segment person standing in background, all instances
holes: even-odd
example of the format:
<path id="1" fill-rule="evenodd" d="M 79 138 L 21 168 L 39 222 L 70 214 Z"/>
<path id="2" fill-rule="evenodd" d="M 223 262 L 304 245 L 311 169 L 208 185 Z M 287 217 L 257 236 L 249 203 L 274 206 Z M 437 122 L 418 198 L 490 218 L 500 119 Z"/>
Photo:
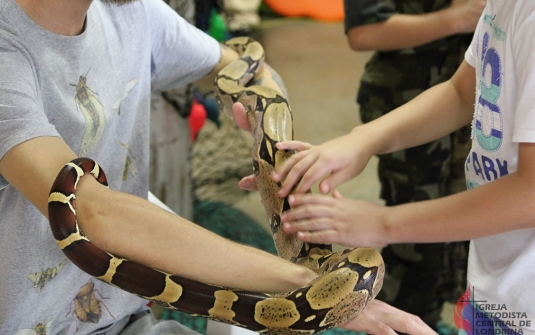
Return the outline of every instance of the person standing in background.
<path id="1" fill-rule="evenodd" d="M 485 6 L 486 0 L 344 0 L 345 18 L 344 22 L 349 46 L 355 51 L 376 51 L 365 67 L 357 97 L 362 121 L 367 123 L 406 103 L 427 89 L 449 79 L 460 65 L 479 18 Z M 465 291 L 468 242 L 417 244 L 396 244 L 385 247 L 382 252 L 387 271 L 383 288 L 379 298 L 400 309 L 417 315 L 430 326 L 440 332 L 448 332 L 442 326 L 440 315 L 444 301 L 453 301 Z M 379 156 L 378 174 L 381 186 L 381 197 L 387 206 L 438 198 L 464 190 L 464 161 L 470 149 L 470 127 L 465 127 L 450 135 L 424 145 Z"/>

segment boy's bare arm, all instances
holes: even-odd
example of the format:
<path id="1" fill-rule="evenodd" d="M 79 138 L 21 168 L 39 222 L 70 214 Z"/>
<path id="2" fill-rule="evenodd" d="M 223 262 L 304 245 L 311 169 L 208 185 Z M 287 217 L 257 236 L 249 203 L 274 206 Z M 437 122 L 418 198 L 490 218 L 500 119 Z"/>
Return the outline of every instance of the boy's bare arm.
<path id="1" fill-rule="evenodd" d="M 284 227 L 287 233 L 299 232 L 304 241 L 317 243 L 336 242 L 339 237 L 346 245 L 380 246 L 393 243 L 414 242 L 441 242 L 472 239 L 535 226 L 535 221 L 531 212 L 535 199 L 535 144 L 531 143 L 520 143 L 518 170 L 497 180 L 468 191 L 438 199 L 388 207 L 379 207 L 357 201 L 345 206 L 346 210 L 329 210 L 336 203 L 343 205 L 339 200 L 321 200 L 330 201 L 321 214 L 314 204 L 319 200 L 311 195 L 295 194 L 295 200 L 289 200 L 297 209 L 285 213 L 282 220 L 289 223 Z M 464 62 L 452 79 L 425 92 L 410 102 L 378 119 L 357 128 L 350 134 L 333 145 L 329 142 L 294 156 L 300 157 L 300 161 L 292 162 L 294 167 L 284 182 L 283 188 L 293 186 L 289 180 L 316 167 L 323 170 L 302 178 L 309 183 L 318 180 L 317 176 L 329 175 L 319 185 L 326 194 L 351 176 L 350 172 L 357 165 L 363 166 L 372 154 L 390 152 L 425 143 L 448 134 L 457 128 L 469 123 L 473 115 L 475 76 L 474 69 Z M 309 157 L 316 157 L 311 166 L 300 167 L 297 163 L 305 162 Z M 327 157 L 339 165 L 326 165 L 322 157 Z M 338 157 L 332 157 L 333 147 L 339 149 Z M 352 236 L 352 241 L 347 242 L 347 236 Z M 360 152 L 356 158 L 353 152 Z M 330 237 L 324 237 L 329 230 Z M 337 179 L 337 174 L 345 176 Z M 374 245 L 370 245 L 370 241 L 376 241 Z M 337 216 L 346 215 L 345 219 Z M 337 233 L 341 236 L 333 238 Z M 320 229 L 319 222 L 323 225 Z"/>
<path id="2" fill-rule="evenodd" d="M 492 182 L 467 191 L 441 198 L 393 206 L 378 206 L 365 201 L 341 198 L 335 190 L 334 197 L 316 194 L 297 194 L 289 196 L 289 201 L 292 208 L 281 216 L 285 232 L 296 235 L 303 241 L 314 243 L 337 243 L 348 246 L 360 246 L 379 247 L 396 243 L 427 243 L 461 241 L 489 236 L 520 229 L 535 227 L 535 219 L 532 213 L 535 202 L 535 144 L 531 143 L 521 143 L 519 147 L 519 163 L 517 171 Z"/>
<path id="3" fill-rule="evenodd" d="M 439 199 L 391 207 L 385 220 L 389 233 L 388 243 L 405 242 L 439 242 L 465 240 L 494 235 L 514 230 L 535 227 L 535 221 L 532 211 L 535 201 L 535 172 L 533 168 L 535 161 L 535 143 L 521 143 L 519 147 L 519 163 L 517 171 L 492 182 L 467 191 Z"/>
<path id="4" fill-rule="evenodd" d="M 360 127 L 356 127 L 353 131 L 356 134 L 363 132 L 370 135 L 371 147 L 374 154 L 388 153 L 412 147 L 432 141 L 447 135 L 471 122 L 472 118 L 475 99 L 475 69 L 464 61 L 451 79 L 427 90 L 412 100 L 382 117 Z"/>
<path id="5" fill-rule="evenodd" d="M 398 50 L 415 47 L 452 35 L 473 32 L 486 4 L 486 0 L 455 0 L 450 7 L 437 11 L 421 14 L 395 14 L 390 17 L 386 21 L 354 27 L 349 29 L 347 33 L 348 44 L 355 51 L 375 50 L 382 51 Z"/>
<path id="6" fill-rule="evenodd" d="M 77 198 L 77 212 L 80 226 L 95 245 L 109 252 L 170 273 L 212 284 L 255 291 L 280 292 L 298 288 L 316 276 L 311 271 L 282 260 L 270 254 L 226 240 L 180 217 L 166 212 L 145 200 L 138 197 L 108 189 L 102 186 L 91 176 L 85 176 L 78 185 Z M 77 157 L 59 137 L 39 137 L 14 146 L 0 161 L 0 174 L 17 189 L 46 216 L 48 194 L 57 174 L 64 164 Z"/>
<path id="7" fill-rule="evenodd" d="M 406 104 L 379 118 L 353 129 L 350 133 L 294 155 L 286 161 L 281 168 L 277 169 L 274 179 L 282 182 L 280 196 L 287 196 L 290 192 L 297 193 L 306 193 L 315 182 L 320 181 L 320 192 L 327 193 L 362 171 L 372 156 L 376 154 L 392 152 L 422 144 L 438 139 L 470 123 L 473 113 L 475 78 L 475 70 L 464 61 L 454 76 L 447 82 L 438 85 L 426 91 Z"/>

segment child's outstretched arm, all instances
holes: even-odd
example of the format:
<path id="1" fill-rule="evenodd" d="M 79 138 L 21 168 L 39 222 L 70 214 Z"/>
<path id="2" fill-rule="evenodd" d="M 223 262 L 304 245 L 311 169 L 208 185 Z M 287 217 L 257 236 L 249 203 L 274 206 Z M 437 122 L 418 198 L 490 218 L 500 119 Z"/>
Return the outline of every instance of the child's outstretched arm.
<path id="1" fill-rule="evenodd" d="M 460 241 L 494 235 L 520 229 L 535 227 L 535 219 L 531 213 L 535 200 L 535 143 L 519 143 L 517 171 L 468 191 L 437 199 L 389 207 L 375 206 L 367 202 L 341 198 L 336 192 L 333 197 L 323 195 L 300 194 L 316 181 L 321 179 L 320 186 L 321 192 L 329 192 L 351 175 L 350 170 L 362 163 L 346 159 L 343 153 L 359 159 L 358 152 L 386 153 L 417 145 L 445 135 L 457 128 L 468 123 L 472 117 L 474 97 L 475 78 L 474 69 L 464 62 L 452 79 L 427 91 L 412 101 L 379 119 L 357 128 L 338 145 L 337 157 L 332 157 L 328 146 L 332 141 L 294 156 L 279 172 L 279 177 L 284 180 L 283 191 L 287 193 L 302 178 L 289 200 L 292 208 L 281 217 L 285 232 L 292 234 L 297 233 L 299 238 L 306 242 L 323 243 L 338 243 L 351 246 L 382 246 L 387 244 L 412 242 L 416 243 Z M 321 172 L 311 173 L 315 169 Z"/>
<path id="2" fill-rule="evenodd" d="M 347 38 L 350 48 L 355 51 L 373 50 L 378 51 L 390 51 L 416 47 L 449 36 L 465 33 L 470 33 L 474 31 L 484 8 L 487 0 L 453 0 L 449 7 L 431 12 L 418 14 L 405 14 L 394 11 L 390 17 L 384 21 L 350 27 L 347 32 Z M 355 10 L 352 4 L 346 11 Z M 352 0 L 346 0 L 348 3 Z"/>
<path id="3" fill-rule="evenodd" d="M 297 234 L 298 239 L 311 243 L 335 243 L 347 246 L 372 247 L 383 247 L 390 243 L 386 229 L 385 218 L 390 208 L 376 205 L 365 201 L 343 198 L 339 192 L 334 190 L 332 196 L 308 193 L 288 196 L 288 200 L 292 208 L 282 214 L 281 219 L 285 232 L 289 234 Z"/>
<path id="4" fill-rule="evenodd" d="M 348 134 L 292 156 L 276 173 L 272 179 L 282 182 L 280 196 L 287 196 L 293 189 L 293 193 L 306 193 L 315 182 L 320 181 L 320 191 L 325 194 L 362 171 L 369 160 L 375 154 L 387 153 L 426 143 L 444 136 L 470 123 L 473 113 L 475 78 L 475 69 L 464 61 L 453 77 L 448 81 L 433 87 L 406 104 L 376 120 L 355 128 Z M 282 143 L 278 149 L 292 149 L 291 144 Z"/>
<path id="5" fill-rule="evenodd" d="M 494 235 L 515 230 L 535 227 L 535 220 L 532 209 L 535 203 L 535 143 L 520 143 L 518 168 L 515 172 L 473 189 L 442 198 L 388 207 L 374 205 L 365 201 L 345 199 L 334 191 L 333 197 L 316 194 L 298 194 L 288 197 L 293 210 L 286 211 L 281 218 L 286 233 L 295 234 L 303 241 L 315 243 L 337 243 L 349 246 L 363 246 L 380 247 L 388 244 L 413 242 L 413 243 L 461 241 Z"/>

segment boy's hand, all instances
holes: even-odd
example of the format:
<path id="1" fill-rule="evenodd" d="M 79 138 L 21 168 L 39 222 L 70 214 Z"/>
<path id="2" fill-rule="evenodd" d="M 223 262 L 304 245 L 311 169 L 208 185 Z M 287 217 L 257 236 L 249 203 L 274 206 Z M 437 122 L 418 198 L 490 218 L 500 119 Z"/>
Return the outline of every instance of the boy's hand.
<path id="1" fill-rule="evenodd" d="M 395 308 L 379 300 L 372 300 L 364 310 L 355 318 L 340 326 L 340 328 L 378 335 L 394 335 L 398 332 L 413 335 L 438 335 L 418 317 Z"/>
<path id="2" fill-rule="evenodd" d="M 241 103 L 237 102 L 232 106 L 233 118 L 236 125 L 242 129 L 252 134 L 252 130 L 249 123 L 244 106 Z"/>
<path id="3" fill-rule="evenodd" d="M 285 142 L 280 142 L 275 145 L 280 150 L 294 150 L 298 151 L 307 150 L 313 147 L 311 144 L 305 142 L 295 141 L 289 141 Z M 254 175 L 249 176 L 245 177 L 238 183 L 239 188 L 250 191 L 258 191 L 258 189 Z"/>
<path id="4" fill-rule="evenodd" d="M 355 130 L 348 134 L 334 139 L 317 146 L 306 149 L 301 142 L 287 142 L 279 145 L 276 147 L 286 149 L 303 150 L 289 158 L 272 176 L 274 181 L 283 182 L 279 196 L 283 197 L 288 196 L 291 192 L 295 194 L 306 193 L 316 181 L 320 181 L 319 188 L 321 193 L 326 194 L 330 192 L 336 187 L 362 172 L 368 162 L 374 153 L 368 152 L 364 143 L 364 139 L 360 132 Z"/>
<path id="5" fill-rule="evenodd" d="M 248 122 L 245 109 L 241 103 L 235 103 L 232 108 L 234 121 L 236 125 L 245 130 L 251 133 L 252 131 Z M 302 151 L 310 149 L 313 147 L 311 144 L 305 142 L 295 141 L 289 141 L 285 142 L 280 142 L 276 144 L 277 148 L 280 150 L 289 150 Z M 250 175 L 241 179 L 238 185 L 240 189 L 252 191 L 258 191 L 258 189 L 254 175 Z"/>
<path id="6" fill-rule="evenodd" d="M 386 215 L 389 208 L 372 204 L 368 202 L 343 198 L 336 189 L 332 196 L 316 194 L 292 194 L 287 198 L 292 209 L 284 212 L 281 217 L 284 231 L 288 234 L 296 234 L 300 240 L 311 243 L 336 243 L 351 247 L 384 247 L 389 241 L 386 226 Z"/>
<path id="7" fill-rule="evenodd" d="M 308 143 L 299 141 L 290 141 L 277 143 L 277 149 L 282 150 L 294 150 L 298 152 L 287 160 L 282 166 L 272 173 L 273 180 L 281 183 L 280 197 L 285 197 L 292 193 L 307 193 L 314 183 L 321 180 L 319 187 L 321 193 L 326 194 L 341 184 L 360 173 L 365 167 L 375 152 L 371 151 L 366 144 L 366 136 L 358 127 L 348 134 L 334 139 L 318 146 L 314 146 Z M 245 109 L 241 103 L 235 103 L 232 109 L 234 121 L 240 128 L 252 133 L 248 120 Z M 241 189 L 250 190 L 258 190 L 253 176 L 247 176 L 240 181 L 238 185 Z"/>

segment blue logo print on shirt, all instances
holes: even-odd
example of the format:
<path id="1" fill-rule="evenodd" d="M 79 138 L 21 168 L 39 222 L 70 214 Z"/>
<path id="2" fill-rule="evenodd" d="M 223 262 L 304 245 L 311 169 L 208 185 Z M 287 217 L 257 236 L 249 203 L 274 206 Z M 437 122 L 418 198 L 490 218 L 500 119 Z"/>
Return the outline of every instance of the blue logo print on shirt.
<path id="1" fill-rule="evenodd" d="M 502 74 L 501 72 L 502 66 L 500 58 L 497 52 L 494 48 L 488 48 L 489 34 L 485 33 L 483 39 L 482 52 L 481 56 L 482 62 L 481 76 L 479 80 L 479 87 L 481 91 L 476 108 L 475 123 L 474 127 L 475 135 L 480 146 L 487 151 L 492 152 L 499 149 L 503 140 L 503 116 L 497 102 L 501 89 Z M 486 134 L 483 128 L 483 118 L 490 120 L 491 129 L 490 133 Z"/>

